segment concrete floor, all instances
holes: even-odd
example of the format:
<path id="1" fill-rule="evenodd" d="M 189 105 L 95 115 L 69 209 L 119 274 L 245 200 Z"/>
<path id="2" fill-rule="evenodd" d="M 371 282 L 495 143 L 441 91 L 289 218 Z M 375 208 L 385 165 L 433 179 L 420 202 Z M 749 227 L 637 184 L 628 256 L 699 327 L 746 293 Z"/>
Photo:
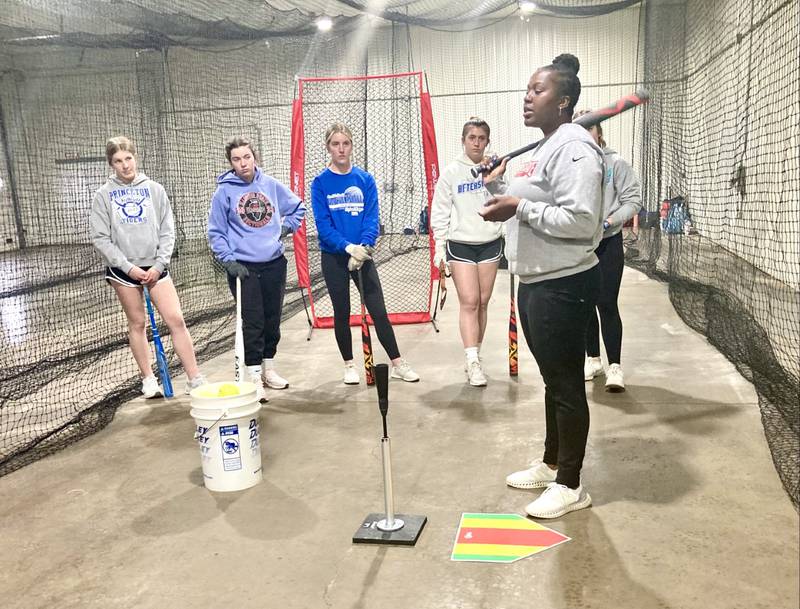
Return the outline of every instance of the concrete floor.
<path id="1" fill-rule="evenodd" d="M 535 494 L 505 487 L 504 476 L 540 454 L 543 436 L 543 388 L 535 363 L 521 341 L 519 380 L 506 376 L 507 275 L 501 272 L 490 312 L 490 326 L 483 353 L 491 384 L 482 390 L 464 384 L 454 291 L 442 315 L 440 335 L 430 325 L 397 327 L 400 348 L 423 377 L 417 385 L 392 380 L 389 393 L 397 511 L 428 515 L 429 522 L 415 548 L 352 545 L 351 538 L 366 513 L 382 510 L 378 414 L 374 388 L 343 386 L 332 331 L 317 331 L 308 343 L 304 313 L 285 323 L 278 368 L 293 383 L 289 390 L 273 393 L 261 416 L 264 482 L 244 492 L 215 494 L 205 490 L 187 399 L 127 403 L 108 428 L 63 452 L 0 479 L 0 608 L 67 609 L 236 607 L 241 608 L 554 609 L 603 608 L 797 609 L 799 603 L 798 516 L 777 479 L 765 441 L 754 390 L 721 355 L 681 322 L 668 302 L 666 286 L 626 268 L 621 299 L 626 332 L 623 354 L 628 390 L 626 394 L 605 394 L 601 380 L 587 386 L 593 416 L 583 480 L 594 501 L 593 507 L 546 523 L 574 540 L 513 564 L 456 563 L 449 560 L 461 512 L 519 513 Z M 232 355 L 203 366 L 212 381 L 231 378 Z M 386 358 L 375 342 L 378 362 Z"/>

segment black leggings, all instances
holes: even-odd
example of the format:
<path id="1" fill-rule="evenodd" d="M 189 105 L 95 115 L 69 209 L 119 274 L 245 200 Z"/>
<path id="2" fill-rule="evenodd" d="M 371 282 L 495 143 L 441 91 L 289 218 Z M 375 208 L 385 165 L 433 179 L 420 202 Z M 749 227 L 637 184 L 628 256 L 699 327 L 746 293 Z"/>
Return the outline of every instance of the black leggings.
<path id="1" fill-rule="evenodd" d="M 584 345 L 587 320 L 594 308 L 600 285 L 600 270 L 596 266 L 586 271 L 570 276 L 529 284 L 520 284 L 518 295 L 520 321 L 527 342 L 539 367 L 545 386 L 546 437 L 543 463 L 559 465 L 556 482 L 576 489 L 580 483 L 580 474 L 585 451 L 590 419 L 583 372 Z"/>
<path id="2" fill-rule="evenodd" d="M 622 237 L 621 232 L 601 241 L 595 252 L 600 262 L 599 266 L 602 273 L 602 287 L 596 307 L 600 317 L 599 325 L 596 312 L 592 311 L 587 329 L 586 340 L 586 352 L 589 357 L 600 357 L 599 331 L 601 325 L 603 339 L 609 364 L 621 363 L 621 350 L 623 327 L 617 303 L 624 266 L 624 255 Z"/>
<path id="3" fill-rule="evenodd" d="M 343 360 L 348 361 L 353 359 L 352 340 L 350 325 L 350 295 L 349 278 L 358 286 L 359 271 L 350 272 L 347 268 L 349 254 L 333 254 L 322 251 L 321 256 L 322 271 L 334 310 L 334 327 L 337 344 Z M 363 280 L 363 296 L 366 307 L 372 319 L 378 339 L 391 360 L 398 359 L 400 355 L 393 329 L 388 318 L 380 281 L 374 264 L 371 260 L 364 263 L 361 270 L 361 276 Z"/>

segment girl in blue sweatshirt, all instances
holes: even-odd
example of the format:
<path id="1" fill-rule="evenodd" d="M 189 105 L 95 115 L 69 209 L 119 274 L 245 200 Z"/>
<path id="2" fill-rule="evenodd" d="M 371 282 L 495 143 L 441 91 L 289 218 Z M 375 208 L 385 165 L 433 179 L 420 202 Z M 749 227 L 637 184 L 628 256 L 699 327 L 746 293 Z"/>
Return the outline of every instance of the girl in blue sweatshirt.
<path id="1" fill-rule="evenodd" d="M 379 233 L 379 218 L 377 190 L 374 178 L 367 172 L 352 164 L 352 134 L 348 126 L 335 122 L 325 133 L 325 145 L 331 157 L 330 166 L 314 179 L 311 186 L 313 211 L 320 244 L 322 271 L 334 310 L 334 329 L 338 347 L 345 364 L 344 384 L 359 384 L 359 375 L 353 361 L 352 342 L 350 327 L 350 297 L 349 278 L 358 286 L 359 270 L 363 281 L 362 292 L 365 304 L 372 318 L 378 338 L 392 362 L 392 376 L 413 383 L 420 378 L 400 355 L 396 340 L 386 309 L 379 277 L 371 256 Z"/>
<path id="2" fill-rule="evenodd" d="M 241 282 L 243 334 L 246 366 L 251 380 L 256 385 L 259 401 L 266 401 L 263 385 L 276 389 L 288 388 L 288 381 L 278 374 L 273 364 L 280 336 L 280 320 L 285 290 L 287 267 L 282 238 L 298 229 L 304 217 L 305 209 L 300 199 L 287 187 L 261 171 L 257 164 L 256 154 L 250 141 L 237 136 L 226 144 L 225 153 L 232 169 L 219 177 L 217 189 L 212 199 L 209 221 L 208 236 L 211 248 L 226 270 L 231 291 L 235 295 L 237 277 Z"/>

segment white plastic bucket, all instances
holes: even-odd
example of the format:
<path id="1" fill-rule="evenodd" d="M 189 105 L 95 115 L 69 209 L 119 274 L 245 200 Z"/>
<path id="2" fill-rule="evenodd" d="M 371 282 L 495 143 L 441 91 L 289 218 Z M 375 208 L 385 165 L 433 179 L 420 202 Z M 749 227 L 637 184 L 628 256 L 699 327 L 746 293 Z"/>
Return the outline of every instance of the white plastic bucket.
<path id="1" fill-rule="evenodd" d="M 248 382 L 209 383 L 191 391 L 191 413 L 196 425 L 195 438 L 199 445 L 205 487 L 212 491 L 237 491 L 249 488 L 262 481 L 262 471 L 259 428 L 259 411 L 261 406 L 256 397 L 256 386 Z M 236 395 L 219 395 L 219 388 L 224 385 L 229 389 L 231 385 L 236 386 L 240 392 Z"/>

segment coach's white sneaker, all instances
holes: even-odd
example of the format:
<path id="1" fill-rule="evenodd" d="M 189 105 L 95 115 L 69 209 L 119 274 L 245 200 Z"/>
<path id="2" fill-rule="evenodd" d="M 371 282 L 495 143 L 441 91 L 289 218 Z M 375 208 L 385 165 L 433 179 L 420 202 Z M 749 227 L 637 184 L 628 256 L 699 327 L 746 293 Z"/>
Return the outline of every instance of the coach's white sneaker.
<path id="1" fill-rule="evenodd" d="M 466 362 L 466 371 L 468 382 L 471 386 L 481 387 L 487 385 L 487 379 L 482 369 L 481 362 L 477 359 Z"/>
<path id="2" fill-rule="evenodd" d="M 581 485 L 576 489 L 572 489 L 564 485 L 552 482 L 538 498 L 525 507 L 525 512 L 529 515 L 536 518 L 557 518 L 573 511 L 589 507 L 591 503 L 591 498 Z"/>
<path id="3" fill-rule="evenodd" d="M 620 365 L 615 363 L 616 364 L 611 364 L 606 372 L 607 379 L 605 385 L 606 392 L 624 392 L 625 390 L 624 377 L 622 369 Z"/>
<path id="4" fill-rule="evenodd" d="M 145 398 L 145 399 L 149 399 L 163 396 L 163 392 L 155 376 L 151 375 L 143 379 L 141 391 Z"/>
<path id="5" fill-rule="evenodd" d="M 266 386 L 272 389 L 280 390 L 281 389 L 286 389 L 289 385 L 288 381 L 279 375 L 274 369 L 267 368 L 262 371 L 261 379 Z"/>
<path id="6" fill-rule="evenodd" d="M 515 488 L 526 489 L 543 488 L 555 481 L 557 472 L 541 461 L 533 461 L 528 469 L 515 472 L 507 476 L 506 481 L 507 485 Z"/>
<path id="7" fill-rule="evenodd" d="M 401 358 L 399 364 L 392 367 L 391 377 L 403 380 L 409 382 L 415 382 L 419 381 L 419 375 L 415 372 L 413 370 L 405 359 Z"/>
<path id="8" fill-rule="evenodd" d="M 343 383 L 347 385 L 357 385 L 360 383 L 360 379 L 359 374 L 354 362 L 351 361 L 344 364 Z"/>
<path id="9" fill-rule="evenodd" d="M 198 374 L 195 378 L 191 379 L 187 378 L 187 382 L 185 388 L 185 394 L 190 394 L 192 390 L 197 388 L 208 383 L 205 378 L 202 374 Z"/>
<path id="10" fill-rule="evenodd" d="M 591 381 L 595 377 L 603 374 L 603 369 L 601 357 L 587 357 L 585 361 L 584 370 L 584 376 L 586 381 Z"/>

